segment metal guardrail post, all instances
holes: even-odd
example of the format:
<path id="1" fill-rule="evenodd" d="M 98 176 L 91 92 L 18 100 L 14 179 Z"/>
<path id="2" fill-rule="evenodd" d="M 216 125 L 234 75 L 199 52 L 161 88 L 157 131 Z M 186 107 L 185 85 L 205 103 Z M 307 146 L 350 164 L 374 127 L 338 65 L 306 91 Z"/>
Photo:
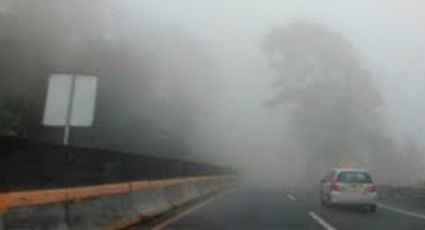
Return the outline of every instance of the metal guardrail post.
<path id="1" fill-rule="evenodd" d="M 408 196 L 423 197 L 425 200 L 425 188 L 419 187 L 410 187 L 392 186 L 379 186 L 378 191 L 380 191 L 379 193 L 384 196 L 395 196 L 399 197 L 400 196 Z"/>
<path id="2" fill-rule="evenodd" d="M 4 218 L 2 213 L 0 213 L 0 230 L 4 230 Z"/>

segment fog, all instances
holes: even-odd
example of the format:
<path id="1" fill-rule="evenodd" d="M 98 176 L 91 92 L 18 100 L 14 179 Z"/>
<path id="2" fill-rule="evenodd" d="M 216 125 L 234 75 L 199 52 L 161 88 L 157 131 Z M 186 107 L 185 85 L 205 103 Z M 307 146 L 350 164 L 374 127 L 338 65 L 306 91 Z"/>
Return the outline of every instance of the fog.
<path id="1" fill-rule="evenodd" d="M 110 92 L 126 94 L 120 102 L 111 103 L 115 97 L 112 93 L 100 94 L 100 111 L 110 111 L 112 116 L 123 116 L 120 123 L 101 125 L 110 121 L 106 115 L 93 127 L 103 133 L 91 132 L 90 139 L 114 139 L 108 147 L 159 155 L 159 148 L 169 147 L 161 152 L 161 156 L 215 163 L 235 167 L 245 175 L 270 184 L 286 183 L 299 185 L 308 181 L 316 181 L 331 167 L 339 167 L 347 156 L 356 166 L 370 168 L 383 183 L 418 183 L 424 179 L 423 140 L 425 136 L 425 108 L 419 100 L 425 96 L 424 85 L 425 38 L 424 17 L 421 11 L 425 5 L 421 0 L 360 0 L 344 1 L 332 0 L 318 1 L 296 0 L 250 1 L 238 0 L 228 1 L 170 0 L 156 1 L 150 0 L 94 1 L 90 5 L 78 0 L 73 3 L 54 4 L 48 9 L 26 1 L 20 1 L 22 6 L 15 6 L 16 2 L 1 0 L 0 15 L 6 16 L 16 14 L 16 9 L 27 9 L 18 13 L 29 15 L 46 30 L 67 35 L 58 43 L 59 51 L 46 46 L 47 53 L 55 53 L 59 67 L 47 68 L 46 72 L 61 71 L 81 71 L 99 76 Z M 370 106 L 374 116 L 370 121 L 367 113 L 363 123 L 377 125 L 374 136 L 383 141 L 369 143 L 355 136 L 346 147 L 331 143 L 339 153 L 328 155 L 326 147 L 308 142 L 297 134 L 294 119 L 295 105 L 276 98 L 282 89 L 276 86 L 283 75 L 273 64 L 273 52 L 268 51 L 267 39 L 275 34 L 286 33 L 296 21 L 323 28 L 343 44 L 347 43 L 347 59 L 354 59 L 354 72 L 367 71 L 367 86 L 379 95 L 379 103 Z M 111 55 L 108 61 L 94 61 L 94 65 L 68 57 L 109 56 L 102 49 L 118 41 L 126 41 L 125 45 L 115 47 L 111 53 L 118 53 L 115 60 Z M 136 136 L 149 131 L 155 133 L 157 145 L 151 146 L 152 139 Z M 159 106 L 147 106 L 151 97 L 167 101 Z M 85 141 L 76 137 L 76 143 L 91 145 L 103 145 L 100 141 Z M 132 129 L 133 135 L 118 136 L 116 129 Z M 399 165 L 412 170 L 403 173 L 390 170 Z M 89 37 L 92 45 L 101 42 L 104 46 L 79 45 Z M 306 133 L 317 132 L 301 120 Z M 339 69 L 341 63 L 334 61 L 334 69 Z M 310 42 L 314 36 L 298 40 Z M 330 57 L 339 51 L 329 50 Z M 326 41 L 318 45 L 319 50 L 323 48 Z M 32 22 L 16 22 L 21 26 Z M 129 79 L 116 75 L 132 75 Z M 337 120 L 340 114 L 330 113 Z M 298 71 L 290 69 L 282 67 L 283 71 Z M 341 140 L 331 139 L 327 142 L 337 142 Z M 40 43 L 49 43 L 41 38 Z M 362 125 L 352 123 L 355 128 Z M 178 144 L 164 144 L 174 141 Z M 120 79 L 128 79 L 124 84 Z"/>

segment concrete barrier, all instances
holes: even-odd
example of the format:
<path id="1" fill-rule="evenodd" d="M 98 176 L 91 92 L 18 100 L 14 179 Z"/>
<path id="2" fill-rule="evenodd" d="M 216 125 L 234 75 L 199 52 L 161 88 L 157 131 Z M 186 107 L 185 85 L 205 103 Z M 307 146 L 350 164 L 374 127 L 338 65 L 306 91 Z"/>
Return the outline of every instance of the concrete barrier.
<path id="1" fill-rule="evenodd" d="M 123 193 L 125 194 L 121 194 L 104 197 L 90 199 L 82 201 L 74 202 L 69 203 L 68 212 L 68 226 L 72 229 L 89 229 L 106 228 L 112 225 L 122 222 L 129 222 L 131 211 L 132 205 L 131 200 L 128 193 Z"/>
<path id="2" fill-rule="evenodd" d="M 3 220 L 3 225 L 4 229 L 67 229 L 66 218 L 66 211 L 64 205 L 60 203 L 51 204 L 32 206 L 28 206 L 11 208 L 4 213 Z"/>
<path id="3" fill-rule="evenodd" d="M 140 154 L 136 154 L 91 148 L 81 148 L 74 146 L 62 146 L 17 138 L 0 136 L 0 173 L 1 177 L 0 190 L 0 230 L 20 229 L 120 229 L 132 223 L 158 215 L 188 202 L 215 192 L 225 184 L 232 179 L 223 174 L 232 175 L 236 173 L 228 168 L 174 159 L 167 159 Z"/>
<path id="4" fill-rule="evenodd" d="M 197 182 L 191 182 L 190 184 L 189 182 L 185 188 L 185 192 L 189 198 L 190 199 L 194 197 L 201 197 L 202 195 L 198 190 L 195 185 L 196 183 Z M 198 183 L 202 183 L 202 181 L 198 182 Z"/>
<path id="5" fill-rule="evenodd" d="M 141 220 L 147 219 L 155 216 L 162 212 L 168 210 L 166 209 L 171 209 L 171 204 L 167 203 L 164 196 L 160 193 L 163 193 L 157 189 L 148 189 L 144 190 L 136 191 L 132 193 L 133 211 L 133 215 L 136 216 L 136 219 Z"/>
<path id="6" fill-rule="evenodd" d="M 215 190 L 212 184 L 214 183 L 211 181 L 201 181 L 203 182 L 195 183 L 193 185 L 196 190 L 197 190 L 200 195 L 200 196 L 204 196 L 211 192 Z"/>
<path id="7" fill-rule="evenodd" d="M 206 182 L 201 182 L 198 184 L 194 183 L 193 185 L 194 187 L 200 195 L 201 196 L 205 195 L 207 193 L 207 189 L 206 185 L 207 186 Z M 205 185 L 205 189 L 204 187 Z"/>
<path id="8" fill-rule="evenodd" d="M 183 186 L 186 186 L 183 184 L 181 185 L 170 185 L 165 187 L 164 190 L 165 195 L 167 199 L 173 207 L 177 207 L 182 205 L 183 204 L 185 199 L 184 198 Z"/>
<path id="9" fill-rule="evenodd" d="M 4 193 L 0 195 L 0 210 L 5 210 L 0 217 L 0 230 L 19 229 L 120 229 L 136 222 L 150 218 L 163 213 L 206 195 L 214 192 L 233 179 L 223 176 L 203 176 L 199 177 L 178 178 L 150 181 L 138 181 L 123 183 L 61 189 Z"/>

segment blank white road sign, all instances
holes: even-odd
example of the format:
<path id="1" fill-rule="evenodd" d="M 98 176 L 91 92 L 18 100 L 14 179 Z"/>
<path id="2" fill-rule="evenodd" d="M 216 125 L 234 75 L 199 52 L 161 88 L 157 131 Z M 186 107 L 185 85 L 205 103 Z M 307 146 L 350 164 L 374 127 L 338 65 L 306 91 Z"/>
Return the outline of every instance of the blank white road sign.
<path id="1" fill-rule="evenodd" d="M 81 126 L 79 127 L 91 126 L 93 122 L 97 87 L 97 77 L 92 76 L 68 74 L 51 74 L 49 81 L 46 104 L 44 113 L 43 122 L 44 125 L 53 126 L 67 126 L 67 116 L 69 115 L 70 126 Z M 73 82 L 74 80 L 74 90 L 71 92 Z M 71 95 L 73 95 L 72 101 L 71 99 Z"/>
<path id="2" fill-rule="evenodd" d="M 76 75 L 75 88 L 74 93 L 73 104 L 70 122 L 72 126 L 92 126 L 95 108 L 96 93 L 97 85 L 97 78 L 92 76 L 80 75 Z"/>

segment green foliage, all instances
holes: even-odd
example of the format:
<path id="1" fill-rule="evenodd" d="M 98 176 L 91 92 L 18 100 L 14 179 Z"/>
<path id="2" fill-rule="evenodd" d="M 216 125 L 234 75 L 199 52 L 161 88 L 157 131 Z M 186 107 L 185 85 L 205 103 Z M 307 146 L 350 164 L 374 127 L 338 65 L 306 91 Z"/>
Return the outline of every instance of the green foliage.
<path id="1" fill-rule="evenodd" d="M 335 166 L 346 156 L 364 165 L 370 165 L 375 163 L 380 159 L 382 151 L 388 151 L 391 147 L 386 138 L 383 119 L 379 111 L 381 100 L 368 72 L 364 70 L 356 59 L 350 44 L 342 36 L 322 25 L 316 23 L 300 22 L 295 22 L 282 29 L 273 31 L 264 42 L 264 50 L 270 57 L 271 66 L 275 69 L 278 75 L 274 85 L 276 96 L 265 104 L 269 107 L 274 107 L 284 104 L 296 105 L 292 111 L 292 133 L 313 156 L 316 161 L 323 162 L 329 166 Z"/>
<path id="2" fill-rule="evenodd" d="M 15 111 L 5 108 L 0 106 L 0 135 L 18 135 L 20 131 L 21 127 L 21 117 L 19 113 Z"/>

